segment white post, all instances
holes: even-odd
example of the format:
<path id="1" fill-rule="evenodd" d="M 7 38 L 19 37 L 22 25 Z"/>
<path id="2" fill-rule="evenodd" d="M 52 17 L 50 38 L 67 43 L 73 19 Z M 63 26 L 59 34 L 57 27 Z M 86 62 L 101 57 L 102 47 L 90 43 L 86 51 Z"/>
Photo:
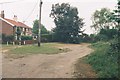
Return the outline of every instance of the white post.
<path id="1" fill-rule="evenodd" d="M 13 45 L 15 45 L 15 42 L 13 40 Z"/>
<path id="2" fill-rule="evenodd" d="M 8 40 L 7 42 L 7 47 L 8 45 Z"/>
<path id="3" fill-rule="evenodd" d="M 21 45 L 21 42 L 19 42 L 19 45 Z"/>
<path id="4" fill-rule="evenodd" d="M 25 40 L 24 42 L 24 46 L 26 44 Z"/>

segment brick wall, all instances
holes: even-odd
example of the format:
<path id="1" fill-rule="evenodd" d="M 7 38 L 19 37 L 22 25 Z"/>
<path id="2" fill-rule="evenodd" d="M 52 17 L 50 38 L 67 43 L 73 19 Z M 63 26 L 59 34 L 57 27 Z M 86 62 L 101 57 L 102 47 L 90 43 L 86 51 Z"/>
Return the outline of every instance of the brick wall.
<path id="1" fill-rule="evenodd" d="M 0 34 L 2 34 L 2 20 L 0 18 Z"/>
<path id="2" fill-rule="evenodd" d="M 3 21 L 2 22 L 2 33 L 8 35 L 13 35 L 13 27 L 9 24 Z M 0 25 L 0 27 L 1 27 L 1 26 Z"/>

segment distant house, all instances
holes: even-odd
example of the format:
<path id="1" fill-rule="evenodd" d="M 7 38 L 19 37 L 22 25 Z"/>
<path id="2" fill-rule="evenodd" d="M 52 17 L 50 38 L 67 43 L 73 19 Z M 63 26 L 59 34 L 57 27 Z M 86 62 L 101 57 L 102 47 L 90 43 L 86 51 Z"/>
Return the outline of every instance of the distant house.
<path id="1" fill-rule="evenodd" d="M 5 18 L 5 16 L 4 11 L 1 11 L 0 18 L 0 32 L 1 34 L 10 35 L 14 35 L 16 38 L 17 40 L 17 33 L 16 35 L 17 29 L 18 28 L 19 28 L 21 32 L 21 35 L 24 36 L 32 36 L 32 28 L 23 23 L 18 21 L 17 18 L 17 17 L 18 16 L 14 15 L 13 19 L 9 19 Z"/>

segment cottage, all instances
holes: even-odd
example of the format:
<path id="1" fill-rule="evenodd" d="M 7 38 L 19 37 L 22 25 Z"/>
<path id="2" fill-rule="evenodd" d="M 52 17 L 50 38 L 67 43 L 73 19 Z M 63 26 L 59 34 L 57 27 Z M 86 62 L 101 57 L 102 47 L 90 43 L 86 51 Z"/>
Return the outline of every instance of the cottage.
<path id="1" fill-rule="evenodd" d="M 17 40 L 17 36 L 18 37 L 16 32 L 17 32 L 18 27 L 19 28 L 21 33 L 19 34 L 22 36 L 32 36 L 32 28 L 23 23 L 18 21 L 17 18 L 17 17 L 15 14 L 13 19 L 9 19 L 5 18 L 5 16 L 4 11 L 1 11 L 0 18 L 0 32 L 1 34 L 10 35 L 14 35 L 16 40 Z"/>

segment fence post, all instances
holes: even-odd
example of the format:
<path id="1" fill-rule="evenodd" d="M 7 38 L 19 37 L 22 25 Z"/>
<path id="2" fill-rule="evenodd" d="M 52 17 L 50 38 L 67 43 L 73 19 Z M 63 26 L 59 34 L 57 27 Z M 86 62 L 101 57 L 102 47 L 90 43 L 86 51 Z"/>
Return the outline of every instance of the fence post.
<path id="1" fill-rule="evenodd" d="M 26 44 L 25 40 L 24 42 L 24 46 Z"/>
<path id="2" fill-rule="evenodd" d="M 7 47 L 8 45 L 8 40 L 7 42 Z"/>
<path id="3" fill-rule="evenodd" d="M 15 42 L 13 40 L 13 45 L 15 45 Z"/>
<path id="4" fill-rule="evenodd" d="M 19 42 L 19 45 L 21 45 L 21 42 Z"/>

